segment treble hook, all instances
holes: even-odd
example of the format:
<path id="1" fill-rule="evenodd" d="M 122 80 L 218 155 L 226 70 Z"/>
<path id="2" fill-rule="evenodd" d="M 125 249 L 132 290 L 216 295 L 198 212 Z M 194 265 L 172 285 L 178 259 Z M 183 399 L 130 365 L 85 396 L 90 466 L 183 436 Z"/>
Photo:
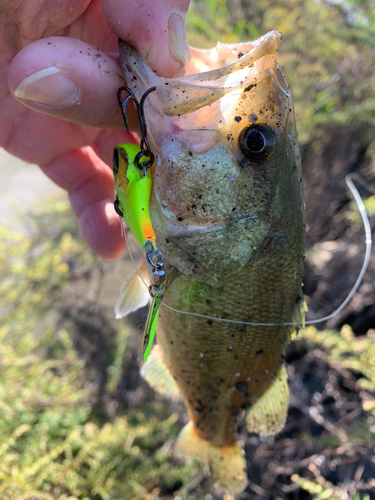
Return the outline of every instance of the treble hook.
<path id="1" fill-rule="evenodd" d="M 125 86 L 119 88 L 117 95 L 118 100 L 121 110 L 126 131 L 129 133 L 129 124 L 126 115 L 126 108 L 129 101 L 133 101 L 137 111 L 137 114 L 140 131 L 140 151 L 136 156 L 134 162 L 139 169 L 143 170 L 144 176 L 147 176 L 147 171 L 153 163 L 155 158 L 153 153 L 151 150 L 147 137 L 147 128 L 144 113 L 144 104 L 147 97 L 150 93 L 156 90 L 155 86 L 148 89 L 143 95 L 139 103 L 132 90 Z M 129 95 L 122 101 L 122 91 L 126 91 Z M 141 159 L 145 157 L 148 161 L 141 163 Z"/>

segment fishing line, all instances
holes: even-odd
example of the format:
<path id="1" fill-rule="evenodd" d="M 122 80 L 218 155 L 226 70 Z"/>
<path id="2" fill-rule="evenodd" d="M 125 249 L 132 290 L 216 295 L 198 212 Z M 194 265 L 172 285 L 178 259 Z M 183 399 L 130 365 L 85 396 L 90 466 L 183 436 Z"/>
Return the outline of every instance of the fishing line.
<path id="1" fill-rule="evenodd" d="M 363 278 L 369 263 L 372 245 L 372 240 L 371 229 L 366 209 L 361 197 L 358 191 L 354 185 L 352 179 L 356 179 L 358 181 L 366 188 L 366 186 L 362 179 L 357 174 L 350 174 L 345 177 L 346 183 L 350 190 L 355 200 L 362 219 L 365 232 L 365 240 L 366 248 L 365 255 L 361 270 L 357 279 L 350 293 L 341 305 L 332 313 L 326 317 L 310 321 L 306 321 L 306 325 L 319 323 L 327 321 L 341 312 L 351 300 L 358 289 Z"/>
<path id="2" fill-rule="evenodd" d="M 126 243 L 126 247 L 127 249 L 132 262 L 141 280 L 147 289 L 149 288 L 147 284 L 143 278 L 136 264 L 131 251 L 127 234 L 127 230 L 125 220 L 123 217 L 118 217 L 120 218 L 121 230 L 121 236 L 124 237 Z"/>
<path id="3" fill-rule="evenodd" d="M 352 180 L 355 179 L 371 192 L 373 192 L 357 174 L 350 174 L 345 177 L 346 183 L 351 192 L 356 203 L 362 219 L 365 233 L 365 240 L 366 248 L 364 260 L 358 277 L 349 294 L 339 307 L 333 312 L 325 317 L 304 322 L 304 325 L 311 325 L 328 321 L 341 312 L 349 303 L 358 289 L 365 273 L 370 259 L 372 244 L 372 238 L 369 220 L 365 206 L 359 193 Z M 269 323 L 260 323 L 239 321 L 200 314 L 176 309 L 172 307 L 160 300 L 156 299 L 160 301 L 161 305 L 174 312 L 180 314 L 193 316 L 209 320 L 242 325 L 271 327 L 272 326 L 296 326 L 295 322 Z M 134 260 L 128 242 L 126 228 L 124 218 L 121 221 L 121 230 L 126 242 L 130 257 L 134 266 L 144 285 L 148 288 L 148 286 L 142 277 Z"/>

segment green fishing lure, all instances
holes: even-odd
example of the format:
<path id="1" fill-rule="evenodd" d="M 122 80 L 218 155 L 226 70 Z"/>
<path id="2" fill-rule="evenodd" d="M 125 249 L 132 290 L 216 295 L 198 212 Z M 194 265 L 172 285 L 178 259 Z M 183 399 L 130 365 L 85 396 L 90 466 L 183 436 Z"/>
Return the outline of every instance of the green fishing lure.
<path id="1" fill-rule="evenodd" d="M 119 205 L 124 218 L 139 245 L 144 249 L 146 242 L 151 241 L 156 248 L 155 235 L 151 222 L 149 212 L 149 204 L 152 188 L 152 179 L 150 169 L 147 170 L 147 175 L 145 176 L 143 171 L 135 165 L 135 158 L 140 151 L 140 147 L 134 144 L 119 144 L 114 148 L 113 165 L 113 173 L 117 196 Z"/>
<path id="2" fill-rule="evenodd" d="M 156 292 L 151 304 L 146 324 L 143 338 L 142 349 L 138 357 L 138 360 L 143 358 L 145 362 L 146 361 L 151 351 L 153 344 L 155 336 L 157 323 L 159 314 L 160 302 L 161 297 L 159 296 L 159 292 Z"/>
<path id="3" fill-rule="evenodd" d="M 156 268 L 152 263 L 158 254 L 156 246 L 155 235 L 149 213 L 149 205 L 152 188 L 152 179 L 150 169 L 147 169 L 147 175 L 135 164 L 136 155 L 141 151 L 140 147 L 134 144 L 119 144 L 114 148 L 113 165 L 113 172 L 118 204 L 123 217 L 138 243 L 146 254 L 146 258 L 154 273 Z M 155 336 L 160 304 L 162 293 L 156 280 L 153 284 L 153 297 L 145 327 L 141 352 L 138 358 L 146 360 L 150 353 Z M 158 275 L 164 277 L 164 271 Z"/>

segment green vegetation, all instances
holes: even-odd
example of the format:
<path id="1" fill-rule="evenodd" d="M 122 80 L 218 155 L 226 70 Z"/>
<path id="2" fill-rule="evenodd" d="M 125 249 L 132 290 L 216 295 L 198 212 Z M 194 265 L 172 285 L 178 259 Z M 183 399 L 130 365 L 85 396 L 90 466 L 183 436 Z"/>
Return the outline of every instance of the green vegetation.
<path id="1" fill-rule="evenodd" d="M 358 385 L 361 389 L 375 393 L 375 331 L 371 331 L 365 336 L 355 337 L 349 326 L 345 325 L 340 332 L 327 330 L 320 332 L 311 326 L 304 331 L 303 336 L 308 340 L 310 345 L 317 345 L 321 346 L 331 363 L 335 363 L 344 369 L 347 369 L 355 373 L 361 374 L 361 378 L 358 381 Z M 370 404 L 365 407 L 370 408 Z"/>
<path id="2" fill-rule="evenodd" d="M 301 477 L 297 475 L 293 475 L 292 480 L 299 484 L 304 490 L 310 492 L 314 497 L 314 499 L 325 500 L 347 500 L 348 497 L 346 491 L 338 489 L 331 483 L 327 481 L 323 480 L 309 480 Z M 359 493 L 356 493 L 352 500 L 361 500 Z M 362 500 L 370 500 L 370 496 L 366 494 L 362 497 Z"/>
<path id="3" fill-rule="evenodd" d="M 5 500 L 85 500 L 109 500 L 152 499 L 159 490 L 172 491 L 188 481 L 195 469 L 189 463 L 185 466 L 171 461 L 168 449 L 163 447 L 170 437 L 176 437 L 178 415 L 170 412 L 166 404 L 160 401 L 152 401 L 137 408 L 105 418 L 97 410 L 87 388 L 87 378 L 83 361 L 79 357 L 72 340 L 64 327 L 64 318 L 58 307 L 64 300 L 64 291 L 77 279 L 72 271 L 84 266 L 96 266 L 99 260 L 87 248 L 77 233 L 77 228 L 67 201 L 52 199 L 35 210 L 31 218 L 36 229 L 33 238 L 14 232 L 5 227 L 1 227 L 0 293 L 1 313 L 0 344 L 0 499 Z M 130 326 L 119 321 L 112 362 L 107 369 L 106 393 L 112 397 L 122 376 L 122 361 Z"/>

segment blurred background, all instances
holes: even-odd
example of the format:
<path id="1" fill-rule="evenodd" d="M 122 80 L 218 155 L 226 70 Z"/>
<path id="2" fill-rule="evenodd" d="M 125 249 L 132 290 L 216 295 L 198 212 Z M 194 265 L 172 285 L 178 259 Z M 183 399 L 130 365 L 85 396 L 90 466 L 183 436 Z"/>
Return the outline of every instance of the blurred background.
<path id="1" fill-rule="evenodd" d="M 187 416 L 181 404 L 160 398 L 140 379 L 137 358 L 146 311 L 116 323 L 113 310 L 123 280 L 133 272 L 127 256 L 116 262 L 103 261 L 89 251 L 81 239 L 66 196 L 36 169 L 2 152 L 0 158 L 0 413 L 0 498 L 6 500 L 133 500 L 230 499 L 216 490 L 205 470 L 198 463 L 171 458 L 174 441 Z M 359 273 L 365 250 L 362 220 L 343 180 L 348 173 L 359 173 L 371 191 L 358 186 L 374 227 L 375 215 L 375 155 L 375 1 L 366 0 L 273 0 L 194 0 L 187 19 L 188 42 L 195 47 L 211 47 L 218 41 L 230 43 L 251 40 L 275 28 L 284 34 L 279 60 L 292 91 L 302 154 L 307 215 L 307 240 L 305 290 L 310 320 L 330 314 L 347 296 Z M 285 430 L 276 437 L 264 439 L 248 434 L 242 422 L 238 431 L 248 460 L 249 487 L 238 498 L 260 500 L 375 499 L 375 260 L 373 256 L 359 292 L 347 308 L 328 323 L 304 329 L 287 349 L 288 374 L 291 388 L 290 410 Z"/>

